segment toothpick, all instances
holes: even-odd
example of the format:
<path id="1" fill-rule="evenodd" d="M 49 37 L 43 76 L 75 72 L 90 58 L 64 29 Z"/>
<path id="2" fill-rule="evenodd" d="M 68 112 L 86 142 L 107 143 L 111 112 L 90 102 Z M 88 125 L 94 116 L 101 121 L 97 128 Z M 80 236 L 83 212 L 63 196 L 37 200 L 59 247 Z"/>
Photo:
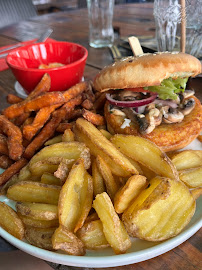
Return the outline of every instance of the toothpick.
<path id="1" fill-rule="evenodd" d="M 138 38 L 134 36 L 132 36 L 128 38 L 129 43 L 131 48 L 134 55 L 135 56 L 137 56 L 143 54 L 143 51 Z"/>
<path id="2" fill-rule="evenodd" d="M 186 43 L 186 15 L 185 4 L 185 0 L 180 0 L 181 4 L 181 45 L 180 43 L 181 47 L 181 52 L 185 53 Z"/>

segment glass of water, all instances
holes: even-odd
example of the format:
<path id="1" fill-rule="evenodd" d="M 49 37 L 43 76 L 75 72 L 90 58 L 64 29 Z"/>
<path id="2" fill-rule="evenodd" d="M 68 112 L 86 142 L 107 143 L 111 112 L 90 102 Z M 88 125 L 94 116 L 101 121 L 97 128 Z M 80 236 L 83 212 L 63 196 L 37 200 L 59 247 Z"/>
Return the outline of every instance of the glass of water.
<path id="1" fill-rule="evenodd" d="M 156 29 L 156 36 L 158 51 L 180 51 L 181 27 L 181 9 L 180 0 L 154 0 L 154 14 Z M 186 0 L 186 53 L 192 54 L 196 57 L 202 57 L 202 7 L 201 0 Z"/>
<path id="2" fill-rule="evenodd" d="M 98 48 L 106 47 L 112 45 L 112 44 L 114 40 L 114 32 L 112 23 L 113 19 L 114 4 L 114 0 L 87 0 L 88 13 L 89 23 L 89 43 L 91 47 Z"/>

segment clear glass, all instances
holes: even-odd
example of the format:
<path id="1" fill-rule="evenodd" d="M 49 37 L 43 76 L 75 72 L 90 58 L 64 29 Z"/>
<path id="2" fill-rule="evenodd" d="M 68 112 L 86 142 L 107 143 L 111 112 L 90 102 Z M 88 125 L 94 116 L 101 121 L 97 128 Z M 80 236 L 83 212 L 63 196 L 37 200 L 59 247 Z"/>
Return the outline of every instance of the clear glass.
<path id="1" fill-rule="evenodd" d="M 112 45 L 114 40 L 114 32 L 112 23 L 113 19 L 114 4 L 114 0 L 87 0 L 88 13 L 89 23 L 89 43 L 91 47 L 98 48 L 106 47 Z"/>
<path id="2" fill-rule="evenodd" d="M 156 36 L 158 51 L 180 51 L 181 24 L 181 9 L 180 0 L 154 0 L 154 15 L 156 27 Z M 193 55 L 197 57 L 202 57 L 202 0 L 186 0 L 186 52 Z"/>

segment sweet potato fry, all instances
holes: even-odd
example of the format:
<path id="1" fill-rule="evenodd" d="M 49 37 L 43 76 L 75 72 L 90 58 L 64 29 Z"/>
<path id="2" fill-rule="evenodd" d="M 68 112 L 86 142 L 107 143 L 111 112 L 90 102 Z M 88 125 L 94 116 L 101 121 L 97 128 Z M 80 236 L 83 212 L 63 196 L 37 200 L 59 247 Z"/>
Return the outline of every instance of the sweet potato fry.
<path id="1" fill-rule="evenodd" d="M 27 99 L 29 99 L 29 100 L 35 97 L 40 95 L 41 94 L 49 91 L 50 89 L 51 83 L 51 79 L 49 74 L 47 73 L 45 73 L 42 78 L 41 80 L 35 88 L 29 95 Z"/>
<path id="2" fill-rule="evenodd" d="M 94 108 L 96 111 L 99 110 L 104 107 L 104 106 L 106 99 L 106 93 L 101 93 L 101 95 L 99 95 L 99 97 L 95 100 L 94 104 Z"/>
<path id="3" fill-rule="evenodd" d="M 82 107 L 88 110 L 92 109 L 93 107 L 93 102 L 88 99 L 86 99 L 82 102 L 81 106 L 82 104 Z"/>
<path id="4" fill-rule="evenodd" d="M 197 139 L 202 143 L 202 135 L 198 135 Z"/>
<path id="5" fill-rule="evenodd" d="M 24 126 L 23 131 L 23 135 L 27 140 L 31 140 L 36 134 L 44 125 L 48 120 L 49 119 L 51 114 L 54 110 L 60 106 L 60 104 L 55 104 L 57 105 L 52 105 L 48 107 L 45 107 L 39 110 L 35 117 L 33 122 L 31 124 L 27 125 Z"/>
<path id="6" fill-rule="evenodd" d="M 15 118 L 20 115 L 26 112 L 36 111 L 44 107 L 51 106 L 49 105 L 61 104 L 65 102 L 65 99 L 62 93 L 60 92 L 50 92 L 36 97 L 30 100 L 16 104 L 12 105 L 4 110 L 3 113 L 6 117 L 10 119 Z"/>
<path id="7" fill-rule="evenodd" d="M 8 145 L 9 157 L 14 160 L 17 160 L 21 158 L 23 152 L 22 139 L 22 135 L 21 130 L 6 118 L 5 116 L 1 115 L 0 116 L 0 130 L 4 132 L 8 137 Z"/>
<path id="8" fill-rule="evenodd" d="M 5 155 L 1 155 L 0 158 L 0 168 L 7 169 L 13 162 L 9 157 Z"/>
<path id="9" fill-rule="evenodd" d="M 46 141 L 53 136 L 57 127 L 61 121 L 61 119 L 59 118 L 54 117 L 50 119 L 50 120 L 44 127 L 41 131 L 26 148 L 24 153 L 24 157 L 28 158 L 28 159 L 32 158 L 32 157 L 35 153 L 45 142 Z"/>
<path id="10" fill-rule="evenodd" d="M 87 88 L 88 87 L 88 83 L 86 82 L 81 82 L 73 86 L 64 92 L 63 94 L 65 98 L 66 103 L 67 102 L 72 99 L 83 93 Z"/>
<path id="11" fill-rule="evenodd" d="M 56 131 L 60 133 L 65 133 L 63 132 L 67 129 L 71 129 L 73 126 L 73 124 L 71 123 L 60 123 L 56 129 Z"/>
<path id="12" fill-rule="evenodd" d="M 7 103 L 11 104 L 15 104 L 23 101 L 24 99 L 15 95 L 11 94 L 8 94 L 7 99 Z"/>
<path id="13" fill-rule="evenodd" d="M 8 151 L 8 147 L 7 140 L 6 136 L 5 136 L 2 134 L 0 134 L 0 154 L 7 155 L 8 156 L 9 155 Z"/>
<path id="14" fill-rule="evenodd" d="M 23 158 L 19 160 L 14 163 L 0 175 L 0 185 L 1 185 L 8 181 L 11 177 L 17 173 L 27 164 L 27 160 Z"/>
<path id="15" fill-rule="evenodd" d="M 26 112 L 22 114 L 17 117 L 13 120 L 13 122 L 16 126 L 21 127 L 25 122 L 29 117 L 30 119 L 30 115 L 31 113 L 30 112 Z"/>
<path id="16" fill-rule="evenodd" d="M 104 125 L 105 124 L 104 117 L 98 114 L 97 114 L 85 109 L 83 109 L 82 114 L 84 118 L 93 124 L 97 126 L 102 125 Z"/>
<path id="17" fill-rule="evenodd" d="M 83 100 L 81 95 L 78 96 L 72 99 L 67 102 L 59 109 L 54 112 L 53 113 L 53 117 L 60 118 L 61 120 L 62 121 L 69 118 L 71 115 L 75 107 L 76 106 L 80 105 L 82 103 L 82 99 Z"/>

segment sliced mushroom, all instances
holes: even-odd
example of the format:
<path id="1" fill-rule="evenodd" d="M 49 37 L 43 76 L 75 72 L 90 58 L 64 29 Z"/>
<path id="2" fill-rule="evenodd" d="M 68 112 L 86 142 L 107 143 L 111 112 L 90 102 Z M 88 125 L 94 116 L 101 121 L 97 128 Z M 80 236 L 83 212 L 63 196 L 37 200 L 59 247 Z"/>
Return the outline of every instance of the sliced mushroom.
<path id="1" fill-rule="evenodd" d="M 123 111 L 116 107 L 112 107 L 110 110 L 110 112 L 118 116 L 122 116 L 125 117 L 126 115 Z"/>
<path id="2" fill-rule="evenodd" d="M 141 97 L 141 93 L 137 92 L 129 91 L 123 90 L 125 91 L 121 91 L 119 95 L 120 96 L 120 100 L 128 101 L 132 101 L 137 99 Z"/>
<path id="3" fill-rule="evenodd" d="M 194 95 L 195 93 L 195 91 L 193 90 L 187 90 L 189 89 L 186 90 L 183 92 L 183 96 L 185 99 L 190 97 Z"/>
<path id="4" fill-rule="evenodd" d="M 195 101 L 194 98 L 189 98 L 191 99 L 185 99 L 183 103 L 181 105 L 181 110 L 180 110 L 181 112 L 184 116 L 189 114 L 193 109 L 195 105 Z"/>
<path id="5" fill-rule="evenodd" d="M 137 121 L 139 125 L 139 129 L 140 133 L 144 134 L 148 134 L 148 130 L 150 126 L 149 123 L 144 114 L 137 114 L 136 117 Z"/>
<path id="6" fill-rule="evenodd" d="M 162 108 L 163 110 L 162 109 L 163 117 L 163 122 L 168 123 L 180 123 L 184 118 L 184 117 L 183 113 L 176 109 L 170 108 L 164 108 L 168 106 L 166 106 Z"/>

